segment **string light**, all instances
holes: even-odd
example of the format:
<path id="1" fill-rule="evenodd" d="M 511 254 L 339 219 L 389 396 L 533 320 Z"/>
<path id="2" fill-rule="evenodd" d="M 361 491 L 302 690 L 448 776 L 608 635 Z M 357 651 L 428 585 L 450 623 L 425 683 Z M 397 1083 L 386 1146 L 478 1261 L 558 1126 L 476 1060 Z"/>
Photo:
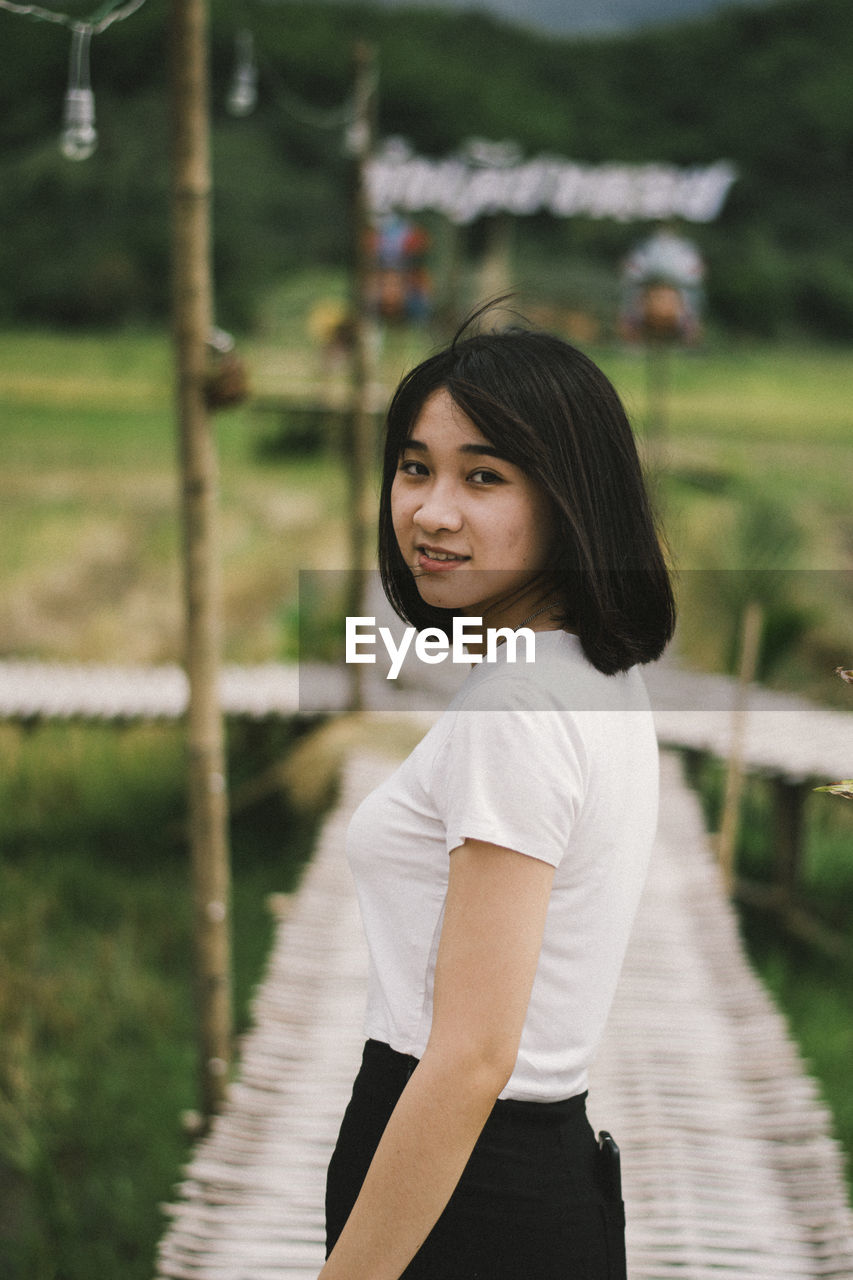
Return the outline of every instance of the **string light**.
<path id="1" fill-rule="evenodd" d="M 66 159 L 77 161 L 88 159 L 97 147 L 97 133 L 95 127 L 95 104 L 90 82 L 89 63 L 89 48 L 92 32 L 91 25 L 80 23 L 73 28 L 69 67 L 69 82 L 64 101 L 63 128 L 60 140 L 60 150 Z"/>
<path id="2" fill-rule="evenodd" d="M 65 158 L 76 161 L 88 159 L 95 151 L 97 144 L 97 132 L 95 126 L 95 103 L 90 81 L 89 52 L 92 35 L 101 33 L 114 23 L 130 16 L 143 6 L 146 0 L 128 0 L 123 4 L 118 0 L 107 0 L 88 20 L 82 21 L 78 18 L 37 5 L 16 3 L 12 0 L 0 0 L 0 9 L 35 20 L 62 25 L 72 29 L 72 38 L 69 65 L 69 79 L 63 107 L 63 125 L 60 141 L 60 151 Z"/>
<path id="3" fill-rule="evenodd" d="M 236 38 L 236 63 L 233 77 L 226 101 L 227 110 L 235 117 L 245 117 L 253 111 L 257 103 L 257 68 L 254 57 L 253 38 L 251 31 L 245 29 L 238 31 Z"/>
<path id="4" fill-rule="evenodd" d="M 119 0 L 109 0 L 87 21 L 81 23 L 79 16 L 75 17 L 36 5 L 15 3 L 14 0 L 0 0 L 0 9 L 36 20 L 56 23 L 73 29 L 82 25 L 90 27 L 92 34 L 100 34 L 115 22 L 125 19 L 142 7 L 146 0 L 130 0 L 122 6 Z"/>
<path id="5" fill-rule="evenodd" d="M 263 71 L 264 81 L 271 93 L 274 105 L 281 107 L 288 116 L 302 124 L 321 129 L 338 130 L 350 124 L 354 113 L 353 103 L 348 100 L 337 108 L 323 109 L 314 107 L 286 88 L 274 65 L 265 60 L 259 69 L 252 32 L 245 28 L 237 31 L 235 67 L 225 104 L 230 114 L 237 116 L 247 116 L 255 109 L 258 99 L 257 89 L 259 70 Z"/>
<path id="6" fill-rule="evenodd" d="M 89 48 L 92 35 L 99 35 L 114 23 L 129 17 L 142 7 L 147 0 L 106 0 L 87 20 L 39 5 L 18 3 L 14 0 L 0 0 L 0 10 L 31 19 L 65 26 L 72 31 L 69 82 L 64 101 L 63 126 L 60 142 L 61 153 L 71 160 L 82 160 L 92 155 L 97 145 L 94 96 L 89 79 Z M 315 108 L 287 90 L 272 67 L 264 67 L 265 78 L 269 78 L 277 103 L 294 119 L 307 126 L 325 129 L 351 129 L 355 113 L 353 103 L 348 99 L 341 107 L 325 110 Z M 244 29 L 236 34 L 237 55 L 234 73 L 226 101 L 227 110 L 234 116 L 248 116 L 257 104 L 258 70 L 251 31 Z"/>

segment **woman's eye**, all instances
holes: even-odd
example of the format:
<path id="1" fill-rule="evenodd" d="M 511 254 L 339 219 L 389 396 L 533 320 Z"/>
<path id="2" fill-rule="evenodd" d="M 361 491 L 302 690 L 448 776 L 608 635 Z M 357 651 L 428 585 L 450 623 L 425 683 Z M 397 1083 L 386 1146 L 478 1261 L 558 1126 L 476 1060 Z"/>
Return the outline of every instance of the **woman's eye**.
<path id="1" fill-rule="evenodd" d="M 416 460 L 406 460 L 404 459 L 400 461 L 398 469 L 401 473 L 412 476 L 419 476 L 428 474 L 427 469 L 424 464 Z"/>
<path id="2" fill-rule="evenodd" d="M 471 474 L 470 479 L 474 480 L 478 485 L 489 485 L 502 483 L 502 477 L 492 471 L 480 468 Z"/>

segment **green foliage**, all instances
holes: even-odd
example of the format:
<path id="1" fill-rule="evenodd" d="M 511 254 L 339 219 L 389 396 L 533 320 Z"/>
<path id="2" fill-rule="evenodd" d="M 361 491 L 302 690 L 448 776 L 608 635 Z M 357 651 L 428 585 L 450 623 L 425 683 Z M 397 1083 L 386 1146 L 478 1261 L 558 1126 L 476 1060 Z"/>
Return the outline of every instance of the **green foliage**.
<path id="1" fill-rule="evenodd" d="M 341 128 L 320 128 L 314 115 L 342 107 L 350 93 L 352 41 L 364 36 L 377 46 L 381 74 L 380 133 L 405 135 L 425 154 L 446 154 L 470 136 L 515 139 L 527 152 L 550 151 L 589 162 L 662 160 L 689 166 L 727 157 L 740 175 L 719 222 L 695 231 L 708 259 L 711 312 L 724 325 L 771 338 L 798 330 L 842 339 L 853 335 L 853 231 L 840 174 L 853 162 L 853 122 L 848 106 L 853 40 L 853 10 L 845 0 L 783 0 L 769 7 L 724 9 L 712 17 L 613 39 L 548 39 L 478 13 L 383 9 L 362 4 L 273 2 L 240 5 L 214 0 L 211 25 L 215 252 L 219 321 L 245 329 L 255 322 L 270 286 L 297 267 L 346 262 L 347 171 Z M 0 91 L 0 218 L 15 231 L 0 242 L 0 318 L 105 325 L 162 316 L 168 308 L 167 37 L 162 6 L 149 5 L 94 40 L 92 63 L 101 144 L 91 161 L 76 165 L 62 159 L 55 144 L 66 74 L 68 32 L 0 13 L 5 75 Z M 520 236 L 543 265 L 579 259 L 611 276 L 637 229 L 613 223 L 576 224 L 546 233 L 543 220 L 528 220 Z M 253 29 L 260 65 L 260 101 L 252 118 L 234 121 L 222 106 L 233 67 L 234 32 L 245 23 Z M 474 249 L 480 233 L 476 226 L 466 239 Z"/>
<path id="2" fill-rule="evenodd" d="M 746 909 L 743 914 L 744 939 L 752 962 L 784 1013 L 809 1070 L 816 1079 L 834 1120 L 834 1131 L 846 1155 L 848 1187 L 853 1191 L 853 1097 L 849 1085 L 849 1067 L 853 1045 L 853 965 L 829 960 L 803 944 L 782 936 L 767 917 Z"/>
<path id="3" fill-rule="evenodd" d="M 803 541 L 803 532 L 794 516 L 757 482 L 742 480 L 732 540 L 732 570 L 705 576 L 717 587 L 715 606 L 731 620 L 727 667 L 732 674 L 736 671 L 739 655 L 741 621 L 748 604 L 753 601 L 762 608 L 761 637 L 756 667 L 756 679 L 765 683 L 772 677 L 776 668 L 803 639 L 818 620 L 814 612 L 797 601 L 801 575 L 795 571 Z"/>
<path id="4" fill-rule="evenodd" d="M 853 954 L 829 958 L 819 950 L 786 932 L 772 915 L 743 905 L 740 909 L 741 930 L 750 959 L 780 1007 L 832 1113 L 835 1132 L 846 1153 L 848 1183 L 853 1193 L 853 1098 L 848 1083 L 853 1040 Z M 849 857 L 853 832 L 853 807 L 823 796 L 809 795 L 806 805 L 804 854 L 797 905 L 848 939 L 853 921 L 853 863 Z M 737 863 L 739 875 L 764 884 L 772 880 L 774 859 L 773 818 L 768 780 L 748 776 L 743 793 Z M 718 829 L 724 789 L 724 765 L 707 757 L 693 762 L 690 771 L 699 791 L 710 830 Z"/>
<path id="5" fill-rule="evenodd" d="M 150 1280 L 155 1246 L 164 1228 L 158 1205 L 168 1198 L 187 1152 L 179 1113 L 195 1105 L 196 1068 L 191 987 L 191 908 L 183 833 L 182 736 L 178 726 L 97 727 L 53 724 L 39 727 L 0 726 L 0 953 L 5 958 L 0 1013 L 0 1270 L 8 1280 Z M 293 813 L 274 787 L 236 814 L 232 825 L 235 988 L 238 1030 L 246 1026 L 249 995 L 261 972 L 272 929 L 264 895 L 292 889 L 311 843 L 314 819 Z M 235 724 L 230 735 L 230 771 L 236 792 L 290 750 L 294 732 L 282 725 Z"/>

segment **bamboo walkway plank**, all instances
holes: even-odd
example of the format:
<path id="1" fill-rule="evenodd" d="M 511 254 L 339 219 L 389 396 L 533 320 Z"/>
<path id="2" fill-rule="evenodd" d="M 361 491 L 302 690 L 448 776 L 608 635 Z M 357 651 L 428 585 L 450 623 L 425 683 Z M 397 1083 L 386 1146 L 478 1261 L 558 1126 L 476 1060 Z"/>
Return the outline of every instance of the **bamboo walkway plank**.
<path id="1" fill-rule="evenodd" d="M 697 803 L 683 783 L 677 759 L 663 756 L 660 830 L 626 965 L 591 1084 L 590 1115 L 595 1126 L 611 1129 L 623 1150 L 630 1280 L 852 1280 L 853 1220 L 844 1185 L 842 1160 L 826 1110 L 777 1011 L 744 958 L 734 913 L 722 892 Z M 339 804 L 323 828 L 316 853 L 288 916 L 281 923 L 265 979 L 256 996 L 253 1028 L 244 1040 L 240 1075 L 209 1135 L 199 1143 L 172 1205 L 158 1260 L 157 1280 L 314 1280 L 323 1259 L 323 1196 L 325 1169 L 360 1056 L 366 961 L 355 896 L 341 847 L 351 809 L 392 767 L 379 756 L 359 754 L 348 763 Z"/>
<path id="2" fill-rule="evenodd" d="M 676 759 L 664 757 L 661 824 L 649 878 L 614 1006 L 592 1080 L 590 1111 L 619 1136 L 626 1168 L 625 1184 L 631 1280 L 662 1280 L 670 1274 L 701 1280 L 828 1277 L 853 1278 L 853 1219 L 846 1194 L 841 1151 L 831 1135 L 831 1121 L 780 1015 L 744 957 L 735 914 L 722 892 L 696 798 L 682 784 Z"/>

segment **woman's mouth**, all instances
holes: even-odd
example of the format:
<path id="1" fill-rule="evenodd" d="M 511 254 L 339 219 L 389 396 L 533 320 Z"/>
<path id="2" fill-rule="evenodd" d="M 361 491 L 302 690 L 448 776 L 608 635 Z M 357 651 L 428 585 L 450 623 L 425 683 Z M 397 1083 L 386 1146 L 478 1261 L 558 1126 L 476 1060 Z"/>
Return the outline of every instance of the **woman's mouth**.
<path id="1" fill-rule="evenodd" d="M 438 572 L 450 570 L 458 567 L 469 560 L 469 556 L 444 549 L 425 546 L 419 546 L 417 550 L 418 556 L 418 565 L 421 570 L 427 572 Z"/>

